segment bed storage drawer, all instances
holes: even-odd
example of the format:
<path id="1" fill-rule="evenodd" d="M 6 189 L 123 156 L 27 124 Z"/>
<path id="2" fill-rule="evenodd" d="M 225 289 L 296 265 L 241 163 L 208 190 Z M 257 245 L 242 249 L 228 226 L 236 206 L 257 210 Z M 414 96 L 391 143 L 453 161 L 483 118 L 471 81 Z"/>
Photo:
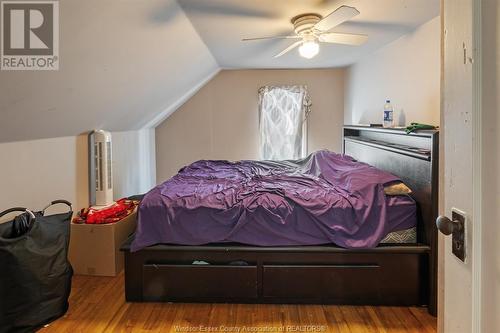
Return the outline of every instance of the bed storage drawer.
<path id="1" fill-rule="evenodd" d="M 410 269 L 405 272 L 396 267 L 393 274 L 389 268 L 374 264 L 339 265 L 293 265 L 289 266 L 275 265 L 263 265 L 263 297 L 294 300 L 300 299 L 304 302 L 316 302 L 350 304 L 419 304 L 419 271 L 410 267 L 404 267 L 400 269 Z M 401 275 L 405 275 L 408 279 L 401 279 Z"/>
<path id="2" fill-rule="evenodd" d="M 246 299 L 257 298 L 257 266 L 196 265 L 162 265 L 148 264 L 143 266 L 143 301 L 185 300 L 193 299 L 202 300 L 203 298 L 210 299 Z"/>

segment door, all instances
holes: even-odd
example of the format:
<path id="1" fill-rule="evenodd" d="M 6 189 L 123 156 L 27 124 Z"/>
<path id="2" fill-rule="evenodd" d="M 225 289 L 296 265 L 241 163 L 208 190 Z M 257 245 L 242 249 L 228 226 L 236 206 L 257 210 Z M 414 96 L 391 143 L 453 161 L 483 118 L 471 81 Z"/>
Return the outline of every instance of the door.
<path id="1" fill-rule="evenodd" d="M 445 239 L 441 241 L 441 279 L 444 292 L 439 313 L 442 326 L 444 323 L 444 332 L 457 333 L 477 332 L 474 327 L 477 320 L 473 305 L 476 300 L 475 290 L 477 286 L 474 272 L 478 269 L 475 254 L 476 249 L 473 234 L 479 230 L 479 220 L 474 218 L 478 213 L 474 211 L 477 187 L 475 176 L 476 164 L 475 154 L 477 153 L 475 138 L 477 132 L 478 116 L 475 101 L 478 94 L 476 90 L 476 68 L 478 61 L 474 61 L 474 26 L 476 22 L 474 18 L 476 0 L 442 0 L 443 36 L 443 47 L 442 72 L 443 76 L 442 97 L 442 127 L 441 136 L 443 140 L 444 160 L 444 183 L 443 188 L 444 202 L 440 211 L 449 219 L 441 218 L 439 229 L 447 233 L 454 232 L 450 236 L 439 235 Z M 458 248 L 461 234 L 465 237 L 465 261 L 460 260 L 452 251 L 453 241 Z M 464 215 L 465 222 L 462 234 L 459 223 L 460 214 Z M 462 247 L 454 251 L 460 254 L 464 247 Z M 459 210 L 454 215 L 451 210 Z"/>

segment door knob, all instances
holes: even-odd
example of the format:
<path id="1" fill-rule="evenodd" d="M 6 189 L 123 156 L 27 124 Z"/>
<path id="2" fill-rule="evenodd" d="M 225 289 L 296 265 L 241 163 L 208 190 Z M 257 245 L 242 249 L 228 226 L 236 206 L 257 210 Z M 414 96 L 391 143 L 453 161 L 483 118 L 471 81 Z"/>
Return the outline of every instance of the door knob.
<path id="1" fill-rule="evenodd" d="M 457 209 L 453 208 L 452 211 L 452 219 L 445 216 L 439 216 L 436 220 L 436 225 L 439 231 L 445 235 L 452 235 L 452 250 L 453 254 L 459 258 L 460 260 L 465 261 L 466 254 L 465 241 L 465 229 L 466 213 L 463 212 Z"/>
<path id="2" fill-rule="evenodd" d="M 460 232 L 463 227 L 459 220 L 450 220 L 448 217 L 444 216 L 439 216 L 436 220 L 436 224 L 439 231 L 440 231 L 445 235 L 449 235 L 455 232 Z"/>

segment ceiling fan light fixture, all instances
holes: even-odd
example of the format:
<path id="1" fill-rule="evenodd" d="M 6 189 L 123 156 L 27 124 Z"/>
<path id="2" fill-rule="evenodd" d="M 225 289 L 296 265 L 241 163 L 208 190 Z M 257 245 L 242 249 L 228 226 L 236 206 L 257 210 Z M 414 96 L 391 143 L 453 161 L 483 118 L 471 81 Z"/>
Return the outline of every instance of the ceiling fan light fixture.
<path id="1" fill-rule="evenodd" d="M 300 47 L 299 48 L 299 54 L 303 57 L 307 59 L 310 59 L 316 56 L 319 52 L 319 44 L 315 41 L 304 41 Z"/>

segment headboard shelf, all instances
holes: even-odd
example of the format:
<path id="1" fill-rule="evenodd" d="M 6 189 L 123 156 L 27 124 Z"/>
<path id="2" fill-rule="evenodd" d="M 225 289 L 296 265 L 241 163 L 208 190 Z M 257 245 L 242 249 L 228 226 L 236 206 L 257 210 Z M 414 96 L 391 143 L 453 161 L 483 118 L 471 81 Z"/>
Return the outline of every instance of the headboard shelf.
<path id="1" fill-rule="evenodd" d="M 419 148 L 430 151 L 432 156 L 433 144 L 438 134 L 438 130 L 421 130 L 408 134 L 406 132 L 404 128 L 392 128 L 372 127 L 348 125 L 349 126 L 344 126 L 343 134 L 344 138 L 372 140 L 383 142 L 387 145 L 392 144 L 400 146 L 404 146 L 411 147 L 410 152 L 416 148 Z"/>
<path id="2" fill-rule="evenodd" d="M 386 133 L 395 135 L 399 135 L 417 137 L 432 137 L 439 130 L 420 130 L 407 134 L 404 127 L 389 128 L 379 127 L 372 127 L 360 125 L 344 125 L 343 129 L 352 132 L 373 132 Z"/>
<path id="3" fill-rule="evenodd" d="M 344 126 L 343 137 L 343 152 L 359 161 L 372 165 L 382 170 L 387 171 L 401 178 L 404 183 L 412 189 L 414 198 L 419 206 L 420 216 L 418 227 L 419 242 L 430 245 L 438 234 L 434 222 L 437 216 L 438 184 L 438 131 L 419 131 L 415 133 L 408 134 L 402 129 L 396 129 L 376 128 L 360 126 Z"/>

